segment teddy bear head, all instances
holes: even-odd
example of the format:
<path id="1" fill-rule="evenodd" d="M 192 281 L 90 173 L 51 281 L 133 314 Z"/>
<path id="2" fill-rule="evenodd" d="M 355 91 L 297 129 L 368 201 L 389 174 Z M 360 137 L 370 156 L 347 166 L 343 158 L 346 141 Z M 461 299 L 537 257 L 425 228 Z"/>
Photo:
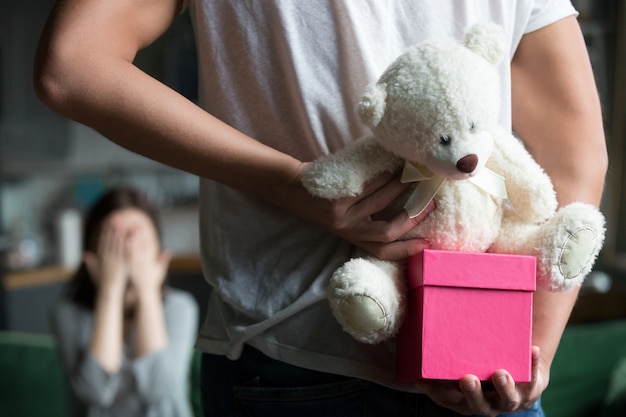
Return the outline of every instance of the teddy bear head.
<path id="1" fill-rule="evenodd" d="M 408 161 L 425 167 L 437 175 L 452 179 L 466 179 L 474 175 L 484 166 L 493 149 L 493 138 L 491 133 L 496 125 L 499 108 L 499 79 L 497 66 L 505 54 L 505 41 L 503 32 L 499 26 L 488 24 L 478 24 L 468 30 L 463 41 L 445 40 L 429 41 L 413 46 L 391 64 L 377 82 L 367 87 L 358 107 L 359 114 L 364 122 L 371 127 L 376 139 L 384 148 Z"/>

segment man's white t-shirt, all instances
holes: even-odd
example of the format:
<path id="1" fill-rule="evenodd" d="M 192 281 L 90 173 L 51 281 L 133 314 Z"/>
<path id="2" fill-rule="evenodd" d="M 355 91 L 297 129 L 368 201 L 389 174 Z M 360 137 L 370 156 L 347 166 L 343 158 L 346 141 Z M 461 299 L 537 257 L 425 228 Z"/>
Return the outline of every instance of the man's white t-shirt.
<path id="1" fill-rule="evenodd" d="M 505 29 L 511 59 L 523 35 L 577 13 L 568 0 L 457 1 L 443 0 L 188 0 L 199 53 L 200 105 L 210 113 L 259 141 L 306 162 L 333 151 L 369 132 L 356 115 L 355 107 L 366 85 L 376 80 L 388 65 L 408 47 L 423 40 L 444 37 L 460 39 L 470 25 L 481 22 L 498 23 Z M 213 288 L 206 319 L 201 329 L 197 345 L 200 350 L 237 359 L 246 343 L 274 358 L 301 367 L 352 376 L 407 390 L 415 388 L 395 382 L 395 339 L 375 345 L 360 344 L 343 332 L 332 315 L 325 298 L 326 287 L 332 272 L 349 258 L 352 246 L 320 228 L 304 222 L 257 198 L 209 180 L 201 180 L 200 196 L 202 257 L 205 277 Z M 501 64 L 501 108 L 499 119 L 502 126 L 511 129 L 510 71 L 509 62 Z"/>

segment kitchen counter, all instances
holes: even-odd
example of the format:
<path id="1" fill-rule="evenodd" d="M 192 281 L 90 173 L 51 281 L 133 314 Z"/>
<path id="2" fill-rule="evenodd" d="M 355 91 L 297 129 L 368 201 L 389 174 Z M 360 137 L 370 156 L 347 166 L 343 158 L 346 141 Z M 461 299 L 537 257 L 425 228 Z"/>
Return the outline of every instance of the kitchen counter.
<path id="1" fill-rule="evenodd" d="M 66 281 L 70 279 L 75 270 L 61 266 L 48 266 L 30 270 L 10 272 L 6 273 L 3 279 L 4 288 L 8 291 L 33 286 Z M 177 255 L 171 261 L 169 270 L 171 274 L 201 274 L 202 270 L 200 257 L 197 255 Z"/>

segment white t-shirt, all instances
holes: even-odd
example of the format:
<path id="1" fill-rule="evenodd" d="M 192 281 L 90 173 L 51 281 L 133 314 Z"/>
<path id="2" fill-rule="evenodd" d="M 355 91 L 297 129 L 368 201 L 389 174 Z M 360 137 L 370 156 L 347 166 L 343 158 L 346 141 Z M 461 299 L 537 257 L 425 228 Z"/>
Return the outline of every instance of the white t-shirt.
<path id="1" fill-rule="evenodd" d="M 468 27 L 477 22 L 496 22 L 504 27 L 512 58 L 522 35 L 576 13 L 568 0 L 451 1 L 440 0 L 188 0 L 199 52 L 201 105 L 210 113 L 261 142 L 306 162 L 337 149 L 367 133 L 367 129 L 356 116 L 355 107 L 366 85 L 376 80 L 388 65 L 409 46 L 426 39 L 441 37 L 461 38 Z M 211 181 L 202 180 L 200 193 L 202 258 L 206 278 L 213 288 L 206 320 L 200 332 L 197 347 L 204 351 L 236 359 L 247 342 L 271 357 L 302 367 L 358 377 L 401 389 L 412 390 L 411 386 L 398 384 L 395 380 L 395 339 L 374 346 L 358 343 L 342 331 L 331 313 L 325 298 L 326 286 L 332 272 L 350 257 L 351 246 L 315 226 L 303 222 L 255 197 Z M 510 129 L 511 119 L 509 62 L 504 62 L 500 68 L 502 87 L 501 124 Z"/>

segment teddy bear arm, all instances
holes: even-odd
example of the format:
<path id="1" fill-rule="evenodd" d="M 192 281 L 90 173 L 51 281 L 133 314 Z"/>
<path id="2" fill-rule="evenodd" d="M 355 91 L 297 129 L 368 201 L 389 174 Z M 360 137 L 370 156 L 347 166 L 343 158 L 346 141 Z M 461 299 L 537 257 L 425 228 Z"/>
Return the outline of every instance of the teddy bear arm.
<path id="1" fill-rule="evenodd" d="M 304 186 L 313 195 L 328 199 L 334 199 L 351 196 L 355 196 L 361 193 L 366 182 L 379 174 L 387 171 L 391 172 L 399 169 L 402 163 L 400 159 L 380 146 L 373 137 L 366 137 L 355 142 L 339 152 L 322 157 L 307 165 L 304 170 L 302 180 Z"/>
<path id="2" fill-rule="evenodd" d="M 488 164 L 491 169 L 505 177 L 505 181 L 509 200 L 519 216 L 528 222 L 540 222 L 554 215 L 557 208 L 556 194 L 549 176 L 542 169 L 519 141 L 511 135 L 501 135 L 494 140 L 496 144 L 493 155 Z"/>

